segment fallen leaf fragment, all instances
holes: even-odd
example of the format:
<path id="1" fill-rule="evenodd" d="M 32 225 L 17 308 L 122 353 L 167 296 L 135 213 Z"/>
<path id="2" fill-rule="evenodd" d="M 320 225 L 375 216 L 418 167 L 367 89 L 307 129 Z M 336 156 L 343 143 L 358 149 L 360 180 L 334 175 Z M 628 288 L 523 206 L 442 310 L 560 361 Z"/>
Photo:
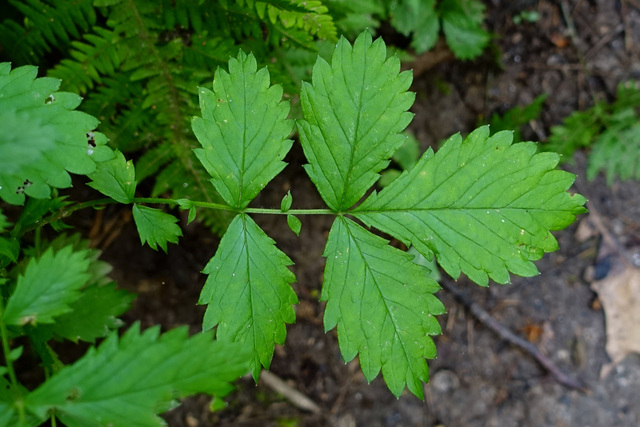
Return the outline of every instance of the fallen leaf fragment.
<path id="1" fill-rule="evenodd" d="M 603 306 L 605 314 L 607 339 L 606 350 L 612 361 L 602 366 L 600 374 L 602 378 L 606 377 L 611 370 L 629 354 L 640 353 L 640 306 L 640 269 L 635 268 L 625 265 L 623 269 L 617 269 L 601 280 L 593 282 L 591 286 L 593 290 L 597 292 Z"/>

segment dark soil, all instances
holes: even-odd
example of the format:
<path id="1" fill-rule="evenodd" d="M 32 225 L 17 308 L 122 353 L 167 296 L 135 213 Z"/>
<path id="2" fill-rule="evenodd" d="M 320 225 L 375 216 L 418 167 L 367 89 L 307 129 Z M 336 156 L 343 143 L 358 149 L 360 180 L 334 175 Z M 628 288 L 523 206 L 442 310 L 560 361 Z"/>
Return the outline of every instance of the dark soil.
<path id="1" fill-rule="evenodd" d="M 300 238 L 295 237 L 281 217 L 256 217 L 259 224 L 293 260 L 298 281 L 294 286 L 300 300 L 296 324 L 289 327 L 285 346 L 277 347 L 270 371 L 318 404 L 322 413 L 305 412 L 262 383 L 255 385 L 249 377 L 238 381 L 238 390 L 228 397 L 229 407 L 213 414 L 208 409 L 208 397 L 188 398 L 182 406 L 165 415 L 170 426 L 242 425 L 247 426 L 314 425 L 359 426 L 638 426 L 640 415 L 640 358 L 630 355 L 605 378 L 599 376 L 601 366 L 609 361 L 605 351 L 604 313 L 583 274 L 594 262 L 599 246 L 596 238 L 580 243 L 573 238 L 577 224 L 557 234 L 561 249 L 537 263 L 542 274 L 533 278 L 513 277 L 512 285 L 479 288 L 462 277 L 456 284 L 502 324 L 531 341 L 559 367 L 586 384 L 588 391 L 573 390 L 558 384 L 531 356 L 513 346 L 482 325 L 446 291 L 438 292 L 449 312 L 440 318 L 444 334 L 436 338 L 439 357 L 430 363 L 432 380 L 424 387 L 426 398 L 424 402 L 407 393 L 396 400 L 379 377 L 368 385 L 359 369 L 357 359 L 345 365 L 341 358 L 335 332 L 324 333 L 322 324 L 323 304 L 318 302 L 324 264 L 322 253 L 331 219 L 323 217 L 303 218 Z M 488 29 L 495 34 L 495 46 L 474 62 L 442 61 L 415 77 L 413 89 L 417 94 L 411 128 L 425 149 L 456 132 L 467 133 L 493 113 L 531 102 L 537 95 L 548 93 L 542 116 L 524 128 L 524 139 L 545 140 L 551 127 L 575 110 L 588 108 L 597 99 L 613 99 L 618 82 L 640 78 L 640 2 L 636 0 L 576 0 L 572 1 L 488 0 Z M 131 221 L 122 226 L 114 244 L 102 239 L 103 258 L 115 266 L 113 277 L 124 287 L 139 293 L 133 309 L 124 317 L 128 323 L 139 319 L 145 327 L 158 323 L 165 329 L 185 324 L 199 331 L 204 309 L 195 304 L 206 277 L 199 273 L 216 249 L 218 240 L 197 222 L 186 227 L 179 246 L 171 245 L 168 256 L 141 246 Z M 578 175 L 577 187 L 598 209 L 607 227 L 624 243 L 640 233 L 640 187 L 637 182 L 617 183 L 608 188 L 601 177 L 592 182 L 584 181 L 584 153 L 566 168 Z M 324 206 L 302 169 L 303 157 L 297 146 L 288 157 L 290 165 L 255 202 L 255 206 L 276 207 L 289 188 L 297 208 Z M 515 25 L 512 18 L 524 10 L 537 10 L 541 16 L 537 22 Z M 120 213 L 117 207 L 103 212 L 104 219 Z"/>

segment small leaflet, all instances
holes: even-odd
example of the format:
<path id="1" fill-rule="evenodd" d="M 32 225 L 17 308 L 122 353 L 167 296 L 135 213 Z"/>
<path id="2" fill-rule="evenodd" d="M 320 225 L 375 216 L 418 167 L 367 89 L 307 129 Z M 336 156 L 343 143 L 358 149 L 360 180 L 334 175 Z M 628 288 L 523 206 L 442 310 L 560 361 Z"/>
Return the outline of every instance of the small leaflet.
<path id="1" fill-rule="evenodd" d="M 145 206 L 134 204 L 133 209 L 133 218 L 139 233 L 142 244 L 148 243 L 150 247 L 156 250 L 159 245 L 165 253 L 167 250 L 167 242 L 172 243 L 177 243 L 179 237 L 183 235 L 180 227 L 176 224 L 178 219 L 172 215 L 165 213 L 159 209 L 151 208 Z"/>

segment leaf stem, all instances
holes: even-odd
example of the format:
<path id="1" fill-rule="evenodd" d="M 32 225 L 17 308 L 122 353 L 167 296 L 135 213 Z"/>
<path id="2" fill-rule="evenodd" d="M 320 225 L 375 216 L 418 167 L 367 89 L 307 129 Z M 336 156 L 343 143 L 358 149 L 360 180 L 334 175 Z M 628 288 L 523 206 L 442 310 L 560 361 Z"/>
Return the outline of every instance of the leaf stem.
<path id="1" fill-rule="evenodd" d="M 250 208 L 246 208 L 242 211 L 245 213 L 264 214 L 277 214 L 284 215 L 288 214 L 297 215 L 338 215 L 339 213 L 329 209 L 290 209 L 284 212 L 279 209 Z"/>
<path id="2" fill-rule="evenodd" d="M 22 394 L 20 390 L 20 385 L 17 379 L 10 356 L 11 351 L 8 338 L 8 331 L 3 319 L 4 311 L 4 304 L 1 297 L 0 299 L 0 332 L 7 371 L 12 385 L 12 390 L 14 397 L 14 406 L 18 409 L 21 425 L 26 425 L 26 415 L 22 399 Z"/>
<path id="3" fill-rule="evenodd" d="M 12 232 L 12 236 L 18 238 L 30 231 L 41 228 L 46 225 L 67 217 L 76 211 L 88 208 L 102 207 L 107 205 L 121 203 L 109 198 L 102 198 L 63 207 L 59 210 L 24 228 L 20 228 L 16 227 Z M 342 213 L 333 211 L 329 209 L 291 209 L 285 212 L 279 209 L 257 208 L 251 208 L 239 209 L 223 204 L 210 202 L 194 201 L 188 200 L 192 206 L 238 213 L 269 214 L 284 215 L 288 214 L 297 215 L 341 215 Z M 132 203 L 159 204 L 164 204 L 172 206 L 179 205 L 179 199 L 157 198 L 143 198 L 141 197 L 132 199 Z"/>

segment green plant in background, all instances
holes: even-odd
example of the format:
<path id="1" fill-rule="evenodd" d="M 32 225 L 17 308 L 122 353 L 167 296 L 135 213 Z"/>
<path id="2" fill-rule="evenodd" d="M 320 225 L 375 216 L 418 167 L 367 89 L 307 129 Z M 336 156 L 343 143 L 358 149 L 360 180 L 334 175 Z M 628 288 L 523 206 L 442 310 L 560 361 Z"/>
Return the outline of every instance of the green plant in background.
<path id="1" fill-rule="evenodd" d="M 640 89 L 636 83 L 621 83 L 618 88 L 616 101 L 609 103 L 602 101 L 597 102 L 593 107 L 583 112 L 575 112 L 565 119 L 562 125 L 552 127 L 545 149 L 560 153 L 568 162 L 576 150 L 589 147 L 587 178 L 591 180 L 595 178 L 600 171 L 604 171 L 609 186 L 616 177 L 622 180 L 634 179 L 640 180 L 640 117 L 638 113 L 640 106 Z"/>
<path id="2" fill-rule="evenodd" d="M 410 37 L 410 46 L 418 55 L 433 47 L 442 31 L 449 47 L 458 59 L 472 59 L 480 55 L 490 40 L 489 34 L 482 28 L 485 6 L 479 0 L 390 0 L 350 1 L 330 0 L 326 2 L 335 17 L 336 24 L 348 34 L 358 34 L 365 28 L 378 28 L 381 21 L 389 20 L 392 27 L 404 35 Z"/>
<path id="3" fill-rule="evenodd" d="M 533 10 L 523 10 L 518 14 L 513 17 L 513 21 L 516 25 L 520 25 L 524 22 L 532 23 L 536 23 L 540 19 L 540 15 L 537 11 Z"/>
<path id="4" fill-rule="evenodd" d="M 157 326 L 141 332 L 137 323 L 119 338 L 115 330 L 123 324 L 117 317 L 129 308 L 133 295 L 118 289 L 107 276 L 112 267 L 98 259 L 99 251 L 90 249 L 80 237 L 61 234 L 51 242 L 40 237 L 43 218 L 49 213 L 60 214 L 65 207 L 77 209 L 57 195 L 58 189 L 72 186 L 69 173 L 92 176 L 92 184 L 124 204 L 130 195 L 133 166 L 125 161 L 123 155 L 108 148 L 105 136 L 95 130 L 98 120 L 75 109 L 82 99 L 76 94 L 58 91 L 60 81 L 52 78 L 36 78 L 36 67 L 26 66 L 12 70 L 7 62 L 0 65 L 0 104 L 2 131 L 0 138 L 0 199 L 19 206 L 29 198 L 13 227 L 6 215 L 0 210 L 0 330 L 4 358 L 0 370 L 0 426 L 34 426 L 56 417 L 69 426 L 106 425 L 160 425 L 160 419 L 155 415 L 170 408 L 175 398 L 202 392 L 223 396 L 232 389 L 229 383 L 248 370 L 249 354 L 238 345 L 214 341 L 211 333 L 205 333 L 189 338 L 185 327 L 161 334 Z M 25 337 L 41 361 L 47 380 L 33 390 L 28 390 L 19 382 L 15 364 L 23 354 Z M 100 338 L 107 338 L 98 346 L 94 346 L 75 363 L 65 366 L 50 345 L 53 339 L 93 343 Z M 22 237 L 28 230 L 35 230 L 35 243 L 29 246 Z M 58 231 L 66 226 L 48 217 Z M 157 223 L 164 219 L 149 215 Z M 84 206 L 101 204 L 95 200 Z"/>
<path id="5" fill-rule="evenodd" d="M 513 131 L 513 138 L 514 142 L 521 142 L 521 128 L 532 120 L 539 119 L 542 108 L 542 106 L 548 96 L 545 94 L 538 96 L 529 104 L 523 107 L 517 106 L 507 111 L 501 115 L 495 113 L 492 115 L 489 123 L 493 134 L 504 130 L 509 130 Z"/>

